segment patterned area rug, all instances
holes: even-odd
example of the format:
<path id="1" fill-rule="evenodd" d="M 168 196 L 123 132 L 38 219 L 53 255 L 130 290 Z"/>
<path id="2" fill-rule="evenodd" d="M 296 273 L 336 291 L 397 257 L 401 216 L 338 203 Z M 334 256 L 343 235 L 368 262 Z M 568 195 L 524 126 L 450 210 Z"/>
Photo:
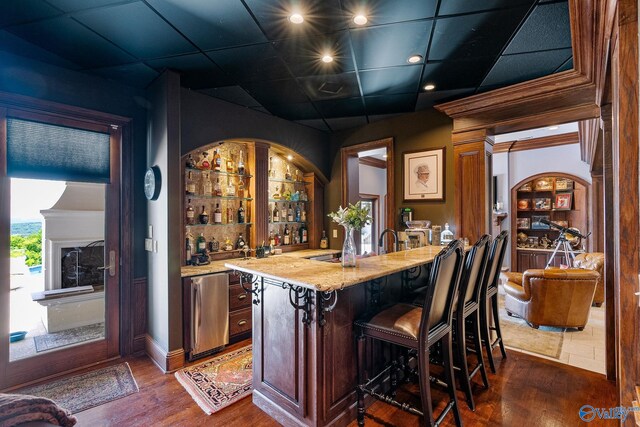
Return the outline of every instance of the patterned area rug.
<path id="1" fill-rule="evenodd" d="M 16 393 L 48 398 L 54 401 L 60 406 L 74 413 L 80 412 L 132 394 L 138 392 L 138 387 L 127 362 L 116 365 L 74 376 L 57 380 L 41 385 L 20 389 L 14 392 Z"/>
<path id="2" fill-rule="evenodd" d="M 201 408 L 209 415 L 220 410 L 225 407 L 251 394 L 252 386 L 252 347 L 248 346 L 241 349 L 210 359 L 206 362 L 183 369 L 175 373 L 177 379 Z"/>
<path id="3" fill-rule="evenodd" d="M 539 330 L 531 327 L 522 319 L 508 316 L 504 307 L 504 296 L 499 293 L 500 324 L 505 346 L 523 350 L 557 359 L 559 359 L 562 350 L 564 335 L 564 328 L 540 326 Z"/>
<path id="4" fill-rule="evenodd" d="M 82 342 L 104 338 L 105 334 L 105 326 L 103 322 L 101 323 L 84 326 L 47 334 L 36 336 L 34 338 L 35 346 L 37 352 L 40 352 L 75 344 Z"/>

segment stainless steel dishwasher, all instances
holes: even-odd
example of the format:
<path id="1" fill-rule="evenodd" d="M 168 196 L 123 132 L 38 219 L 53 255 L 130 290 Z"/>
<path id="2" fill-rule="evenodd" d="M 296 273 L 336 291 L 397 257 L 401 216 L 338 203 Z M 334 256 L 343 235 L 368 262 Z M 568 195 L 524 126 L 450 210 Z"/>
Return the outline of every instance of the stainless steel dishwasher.
<path id="1" fill-rule="evenodd" d="M 224 347 L 229 341 L 229 284 L 227 272 L 196 277 L 191 278 L 190 290 L 191 306 L 191 331 L 189 361 L 212 353 Z"/>

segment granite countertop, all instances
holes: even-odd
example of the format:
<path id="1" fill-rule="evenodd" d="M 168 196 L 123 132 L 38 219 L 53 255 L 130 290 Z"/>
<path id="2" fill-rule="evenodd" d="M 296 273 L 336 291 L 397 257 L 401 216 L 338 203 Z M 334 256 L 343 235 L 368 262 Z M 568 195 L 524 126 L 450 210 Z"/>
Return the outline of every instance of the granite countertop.
<path id="1" fill-rule="evenodd" d="M 191 266 L 181 266 L 181 277 L 187 277 L 226 272 L 234 270 L 224 264 L 241 260 L 240 258 L 235 258 L 231 259 L 219 260 L 211 261 L 209 265 Z M 302 259 L 329 255 L 340 254 L 342 250 L 324 249 L 308 249 L 297 251 L 284 253 L 280 255 L 274 255 L 266 259 L 288 258 L 289 262 L 284 262 L 285 266 L 293 259 Z M 255 257 L 250 259 L 257 260 Z"/>
<path id="2" fill-rule="evenodd" d="M 239 259 L 227 260 L 225 265 L 230 269 L 253 274 L 277 281 L 309 288 L 319 291 L 329 291 L 338 290 L 364 282 L 392 274 L 430 262 L 444 248 L 439 246 L 428 246 L 419 248 L 359 259 L 355 268 L 343 268 L 340 263 L 325 262 L 306 259 L 297 259 L 287 256 L 245 260 Z"/>

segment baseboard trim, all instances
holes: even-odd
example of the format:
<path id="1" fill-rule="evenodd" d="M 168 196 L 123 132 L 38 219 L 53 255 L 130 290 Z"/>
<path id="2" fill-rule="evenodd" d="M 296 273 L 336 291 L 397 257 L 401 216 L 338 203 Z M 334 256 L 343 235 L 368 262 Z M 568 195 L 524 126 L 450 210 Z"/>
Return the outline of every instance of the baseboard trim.
<path id="1" fill-rule="evenodd" d="M 147 334 L 144 341 L 145 351 L 150 358 L 163 373 L 170 373 L 184 367 L 185 359 L 185 354 L 184 349 L 173 350 L 169 352 L 165 352 L 154 339 Z"/>

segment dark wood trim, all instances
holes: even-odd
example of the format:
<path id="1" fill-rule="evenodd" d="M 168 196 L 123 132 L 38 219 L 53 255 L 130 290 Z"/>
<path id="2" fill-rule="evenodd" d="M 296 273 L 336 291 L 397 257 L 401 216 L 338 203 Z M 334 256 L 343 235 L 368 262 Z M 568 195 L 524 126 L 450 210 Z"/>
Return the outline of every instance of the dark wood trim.
<path id="1" fill-rule="evenodd" d="M 146 334 L 145 337 L 145 352 L 158 368 L 164 373 L 170 373 L 184 367 L 185 363 L 185 353 L 183 348 L 175 350 L 166 353 L 161 347 L 150 335 Z"/>
<path id="2" fill-rule="evenodd" d="M 601 176 L 602 172 L 602 141 L 600 133 L 600 118 L 596 119 L 584 120 L 578 123 L 579 127 L 579 136 L 581 156 L 581 160 L 590 165 L 591 172 Z"/>
<path id="3" fill-rule="evenodd" d="M 573 132 L 571 133 L 561 134 L 529 139 L 523 140 L 500 142 L 493 145 L 493 154 L 508 152 L 521 151 L 553 147 L 579 143 L 578 132 Z"/>
<path id="4" fill-rule="evenodd" d="M 0 389 L 4 388 L 2 378 L 7 378 L 9 358 L 10 310 L 4 308 L 10 307 L 10 292 L 9 288 L 10 280 L 10 219 L 11 215 L 10 208 L 10 180 L 7 176 L 7 137 L 6 115 L 7 109 L 0 105 L 0 309 L 0 343 Z M 2 230 L 8 230 L 4 233 Z"/>
<path id="5" fill-rule="evenodd" d="M 145 351 L 145 340 L 147 329 L 147 277 L 138 277 L 133 280 L 131 291 L 130 310 L 132 314 L 130 332 L 130 337 L 131 341 L 130 348 L 130 353 L 136 353 Z"/>
<path id="6" fill-rule="evenodd" d="M 265 220 L 271 213 L 267 212 L 269 204 L 268 202 L 269 188 L 268 172 L 269 164 L 269 145 L 261 142 L 253 143 L 254 163 L 253 177 L 250 183 L 251 194 L 254 199 L 251 204 L 252 206 L 252 217 L 253 225 L 250 230 L 250 241 L 255 247 L 268 239 L 269 231 L 269 224 Z"/>
<path id="7" fill-rule="evenodd" d="M 361 165 L 365 165 L 373 167 L 382 169 L 386 169 L 388 163 L 384 160 L 368 156 L 364 156 L 366 157 L 359 157 L 358 161 Z"/>

